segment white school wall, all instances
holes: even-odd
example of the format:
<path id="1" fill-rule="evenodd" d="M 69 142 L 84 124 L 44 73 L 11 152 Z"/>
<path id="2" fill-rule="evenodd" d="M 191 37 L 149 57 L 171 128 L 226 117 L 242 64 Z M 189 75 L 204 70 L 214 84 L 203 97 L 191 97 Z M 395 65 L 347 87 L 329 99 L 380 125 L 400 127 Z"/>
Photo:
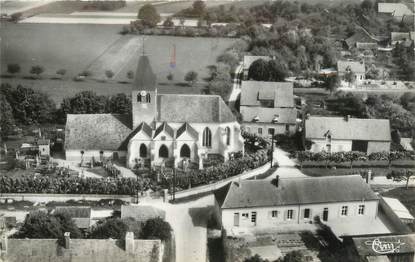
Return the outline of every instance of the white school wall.
<path id="1" fill-rule="evenodd" d="M 223 228 L 228 231 L 234 228 L 234 214 L 239 212 L 239 227 L 272 227 L 280 225 L 308 223 L 313 222 L 315 216 L 319 216 L 322 220 L 324 208 L 328 208 L 328 222 L 335 221 L 342 221 L 347 222 L 352 220 L 355 221 L 366 221 L 375 219 L 377 217 L 378 207 L 378 200 L 373 200 L 371 201 L 343 202 L 329 203 L 299 205 L 295 205 L 272 207 L 242 208 L 238 209 L 222 209 L 220 217 L 221 219 Z M 341 210 L 342 206 L 348 206 L 348 216 L 341 216 Z M 256 226 L 252 223 L 251 218 L 252 212 L 257 212 Z M 303 214 L 305 208 L 310 208 L 310 217 L 305 219 Z M 359 205 L 365 205 L 364 211 L 364 215 L 359 215 L 358 212 Z M 293 219 L 287 219 L 287 210 L 293 210 Z M 276 218 L 271 215 L 273 211 L 277 211 L 278 215 Z M 242 213 L 248 213 L 248 218 L 243 218 Z"/>

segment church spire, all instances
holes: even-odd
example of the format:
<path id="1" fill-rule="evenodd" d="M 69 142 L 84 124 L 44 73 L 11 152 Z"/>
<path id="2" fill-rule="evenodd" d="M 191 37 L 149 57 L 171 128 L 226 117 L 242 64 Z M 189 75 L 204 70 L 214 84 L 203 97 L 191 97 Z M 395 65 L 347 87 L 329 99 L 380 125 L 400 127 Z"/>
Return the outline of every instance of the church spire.
<path id="1" fill-rule="evenodd" d="M 143 55 L 140 56 L 139 59 L 137 68 L 135 76 L 134 86 L 133 88 L 134 90 L 147 91 L 155 91 L 156 87 L 156 76 L 153 72 L 150 63 L 149 58 L 145 55 L 143 50 Z"/>

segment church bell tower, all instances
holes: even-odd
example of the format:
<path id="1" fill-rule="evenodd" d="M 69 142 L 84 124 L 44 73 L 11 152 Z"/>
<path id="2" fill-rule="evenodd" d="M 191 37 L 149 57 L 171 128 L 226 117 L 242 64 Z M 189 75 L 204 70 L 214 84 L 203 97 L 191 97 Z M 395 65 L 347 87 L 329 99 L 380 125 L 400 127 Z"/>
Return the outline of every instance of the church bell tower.
<path id="1" fill-rule="evenodd" d="M 145 122 L 150 125 L 156 118 L 157 110 L 157 89 L 156 76 L 153 72 L 150 63 L 149 58 L 143 54 L 139 59 L 134 81 L 133 85 L 132 96 L 132 116 L 133 128 L 136 128 L 141 122 Z"/>

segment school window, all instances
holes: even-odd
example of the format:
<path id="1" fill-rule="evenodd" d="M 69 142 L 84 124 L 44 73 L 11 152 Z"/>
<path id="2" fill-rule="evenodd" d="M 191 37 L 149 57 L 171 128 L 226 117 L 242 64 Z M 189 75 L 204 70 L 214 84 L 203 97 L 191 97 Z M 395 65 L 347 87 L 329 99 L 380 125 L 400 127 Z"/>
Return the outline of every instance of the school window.
<path id="1" fill-rule="evenodd" d="M 289 132 L 289 127 L 290 127 L 287 123 L 285 126 L 285 131 L 288 132 Z"/>
<path id="2" fill-rule="evenodd" d="M 289 220 L 293 219 L 293 212 L 295 211 L 291 210 L 288 210 L 287 213 L 287 219 Z"/>
<path id="3" fill-rule="evenodd" d="M 308 208 L 306 209 L 304 209 L 304 218 L 306 219 L 310 218 L 310 209 Z"/>
<path id="4" fill-rule="evenodd" d="M 242 213 L 242 218 L 247 219 L 249 218 L 249 213 Z"/>
<path id="5" fill-rule="evenodd" d="M 348 212 L 348 206 L 342 206 L 341 211 L 341 215 L 343 216 L 347 216 Z"/>
<path id="6" fill-rule="evenodd" d="M 258 128 L 258 134 L 262 134 L 262 128 Z"/>
<path id="7" fill-rule="evenodd" d="M 277 218 L 278 216 L 278 211 L 277 210 L 273 210 L 271 213 L 271 217 L 273 218 Z"/>
<path id="8" fill-rule="evenodd" d="M 256 223 L 256 217 L 257 213 L 255 212 L 251 212 L 251 222 Z"/>
<path id="9" fill-rule="evenodd" d="M 364 215 L 365 205 L 359 205 L 358 210 L 358 214 L 360 215 Z"/>

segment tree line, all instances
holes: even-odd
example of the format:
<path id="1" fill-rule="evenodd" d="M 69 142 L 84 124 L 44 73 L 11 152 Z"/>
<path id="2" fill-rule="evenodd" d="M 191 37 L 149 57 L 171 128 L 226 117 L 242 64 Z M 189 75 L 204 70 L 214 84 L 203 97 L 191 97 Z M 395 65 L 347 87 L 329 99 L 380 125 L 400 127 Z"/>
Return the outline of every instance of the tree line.
<path id="1" fill-rule="evenodd" d="M 4 138 L 13 133 L 15 125 L 29 125 L 34 124 L 57 123 L 61 124 L 66 123 L 66 114 L 99 113 L 131 114 L 131 98 L 125 94 L 121 93 L 109 96 L 98 95 L 91 91 L 83 91 L 63 100 L 58 108 L 53 100 L 45 93 L 29 88 L 18 85 L 14 87 L 6 83 L 2 83 L 0 89 L 0 120 L 1 136 Z"/>

